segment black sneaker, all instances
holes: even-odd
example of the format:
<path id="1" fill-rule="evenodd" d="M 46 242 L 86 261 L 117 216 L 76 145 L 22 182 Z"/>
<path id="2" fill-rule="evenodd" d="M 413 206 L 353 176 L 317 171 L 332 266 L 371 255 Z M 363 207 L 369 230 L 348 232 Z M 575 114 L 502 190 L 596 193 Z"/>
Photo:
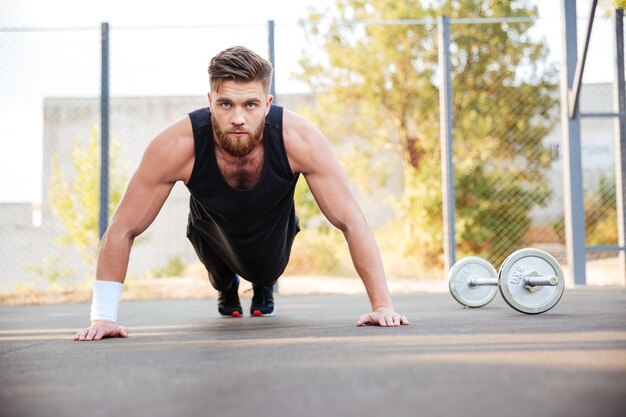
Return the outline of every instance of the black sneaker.
<path id="1" fill-rule="evenodd" d="M 242 309 L 239 298 L 238 293 L 239 281 L 238 278 L 234 284 L 228 289 L 223 291 L 219 291 L 218 304 L 218 309 L 219 313 L 223 316 L 238 317 L 242 317 Z"/>
<path id="2" fill-rule="evenodd" d="M 258 317 L 272 315 L 274 311 L 273 289 L 273 285 L 267 285 L 253 284 L 253 296 L 251 305 L 250 310 L 251 316 Z"/>

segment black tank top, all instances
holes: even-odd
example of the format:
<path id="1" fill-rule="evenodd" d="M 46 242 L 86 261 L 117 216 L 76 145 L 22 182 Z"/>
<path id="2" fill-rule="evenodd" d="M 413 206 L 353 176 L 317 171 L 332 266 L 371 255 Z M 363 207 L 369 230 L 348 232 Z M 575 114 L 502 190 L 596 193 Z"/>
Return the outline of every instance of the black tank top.
<path id="1" fill-rule="evenodd" d="M 289 164 L 283 140 L 283 108 L 272 105 L 266 118 L 263 136 L 264 158 L 261 176 L 252 188 L 243 190 L 231 187 L 223 177 L 216 160 L 213 132 L 209 108 L 203 108 L 190 113 L 195 145 L 195 162 L 187 187 L 191 193 L 190 202 L 189 226 L 201 233 L 216 254 L 235 272 L 247 279 L 261 278 L 276 279 L 282 274 L 288 262 L 293 240 L 299 229 L 294 207 L 294 193 L 299 174 L 294 175 Z"/>

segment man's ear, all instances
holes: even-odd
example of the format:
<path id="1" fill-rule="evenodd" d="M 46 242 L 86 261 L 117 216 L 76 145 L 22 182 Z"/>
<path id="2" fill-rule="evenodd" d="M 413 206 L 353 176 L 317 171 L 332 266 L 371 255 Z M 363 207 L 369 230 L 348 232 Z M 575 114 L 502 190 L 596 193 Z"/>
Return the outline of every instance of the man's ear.
<path id="1" fill-rule="evenodd" d="M 271 104 L 273 101 L 273 97 L 272 95 L 268 95 L 268 96 L 266 104 L 266 117 L 269 112 Z"/>

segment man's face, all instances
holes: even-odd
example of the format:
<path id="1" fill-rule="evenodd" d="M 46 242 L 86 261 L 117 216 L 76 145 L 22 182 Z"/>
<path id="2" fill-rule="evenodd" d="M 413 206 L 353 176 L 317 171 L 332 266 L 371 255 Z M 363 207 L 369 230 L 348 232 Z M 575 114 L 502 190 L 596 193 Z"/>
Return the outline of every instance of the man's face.
<path id="1" fill-rule="evenodd" d="M 211 118 L 216 140 L 219 146 L 232 156 L 241 157 L 250 153 L 262 139 L 266 116 L 269 111 L 272 98 L 266 94 L 262 81 L 246 82 L 237 82 L 229 80 L 221 83 L 218 91 L 213 90 L 208 94 L 211 111 Z"/>

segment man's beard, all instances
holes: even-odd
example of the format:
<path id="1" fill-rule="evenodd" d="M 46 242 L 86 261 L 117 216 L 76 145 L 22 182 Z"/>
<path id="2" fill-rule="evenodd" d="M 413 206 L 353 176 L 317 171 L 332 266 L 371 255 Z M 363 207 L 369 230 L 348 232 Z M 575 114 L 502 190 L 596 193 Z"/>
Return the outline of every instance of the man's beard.
<path id="1" fill-rule="evenodd" d="M 249 154 L 256 146 L 260 142 L 263 132 L 265 124 L 265 115 L 263 118 L 259 127 L 252 133 L 247 129 L 241 128 L 236 128 L 225 131 L 220 127 L 213 113 L 211 113 L 211 122 L 216 135 L 216 140 L 220 147 L 233 157 L 242 157 Z M 234 131 L 243 132 L 246 134 L 238 138 L 231 136 Z"/>

